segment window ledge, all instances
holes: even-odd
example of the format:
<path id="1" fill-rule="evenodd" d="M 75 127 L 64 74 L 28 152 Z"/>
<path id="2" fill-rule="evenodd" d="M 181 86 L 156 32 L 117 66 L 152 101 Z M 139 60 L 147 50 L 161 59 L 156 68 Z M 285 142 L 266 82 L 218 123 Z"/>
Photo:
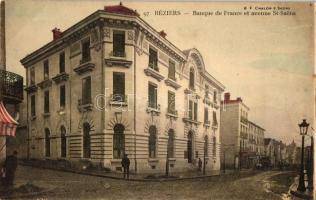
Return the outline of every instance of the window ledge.
<path id="1" fill-rule="evenodd" d="M 127 68 L 129 68 L 132 64 L 133 62 L 129 60 L 128 60 L 124 57 L 116 57 L 112 56 L 109 58 L 105 59 L 105 62 L 108 67 L 117 66 L 121 66 Z"/>
<path id="2" fill-rule="evenodd" d="M 203 125 L 206 127 L 210 127 L 211 126 L 210 121 L 206 121 L 206 123 L 205 121 Z"/>
<path id="3" fill-rule="evenodd" d="M 149 158 L 148 161 L 150 163 L 158 163 L 159 161 L 159 159 L 157 158 Z"/>
<path id="4" fill-rule="evenodd" d="M 110 101 L 109 104 L 113 106 L 127 106 L 128 105 L 127 102 L 115 101 Z"/>
<path id="5" fill-rule="evenodd" d="M 94 67 L 95 69 L 95 64 L 90 61 L 88 61 L 86 62 L 81 64 L 77 67 L 73 69 L 78 75 L 80 75 L 90 71 L 93 71 Z"/>
<path id="6" fill-rule="evenodd" d="M 36 119 L 36 116 L 30 116 L 32 117 L 29 119 L 34 120 Z"/>
<path id="7" fill-rule="evenodd" d="M 165 84 L 174 88 L 177 90 L 178 89 L 182 86 L 176 82 L 176 81 L 169 78 L 168 77 L 165 81 Z"/>
<path id="8" fill-rule="evenodd" d="M 50 79 L 46 79 L 41 82 L 37 84 L 41 89 L 43 89 L 51 86 L 52 84 L 52 80 Z"/>
<path id="9" fill-rule="evenodd" d="M 176 160 L 176 158 L 168 158 L 169 163 L 171 161 L 175 162 Z"/>
<path id="10" fill-rule="evenodd" d="M 168 117 L 177 119 L 178 117 L 178 112 L 176 111 L 175 113 L 171 113 L 167 112 L 166 115 Z"/>
<path id="11" fill-rule="evenodd" d="M 93 104 L 91 103 L 87 103 L 89 104 L 81 104 L 83 105 L 79 104 L 78 107 L 78 108 L 80 112 L 91 111 L 93 107 Z"/>
<path id="12" fill-rule="evenodd" d="M 35 92 L 36 92 L 38 87 L 34 84 L 32 85 L 28 86 L 30 87 L 25 88 L 25 91 L 29 94 Z"/>
<path id="13" fill-rule="evenodd" d="M 205 96 L 203 100 L 203 104 L 204 103 L 208 105 L 211 105 L 212 102 L 211 101 L 209 98 L 210 97 Z"/>
<path id="14" fill-rule="evenodd" d="M 65 72 L 61 72 L 63 73 L 58 74 L 54 77 L 52 78 L 54 82 L 58 84 L 59 83 L 64 82 L 62 81 L 67 81 L 69 77 L 69 74 Z"/>
<path id="15" fill-rule="evenodd" d="M 160 81 L 164 79 L 164 76 L 162 75 L 157 71 L 149 67 L 145 69 L 144 70 L 145 74 L 148 76 L 150 76 L 156 79 L 156 80 L 160 82 Z"/>
<path id="16" fill-rule="evenodd" d="M 157 108 L 147 107 L 146 112 L 149 113 L 156 113 L 158 116 L 161 112 L 160 109 L 160 105 L 158 105 Z"/>
<path id="17" fill-rule="evenodd" d="M 183 118 L 183 121 L 186 122 L 192 123 L 198 125 L 202 123 L 196 120 L 192 120 L 188 118 Z"/>
<path id="18" fill-rule="evenodd" d="M 45 117 L 49 117 L 50 115 L 49 111 L 48 113 L 43 113 L 42 116 Z"/>

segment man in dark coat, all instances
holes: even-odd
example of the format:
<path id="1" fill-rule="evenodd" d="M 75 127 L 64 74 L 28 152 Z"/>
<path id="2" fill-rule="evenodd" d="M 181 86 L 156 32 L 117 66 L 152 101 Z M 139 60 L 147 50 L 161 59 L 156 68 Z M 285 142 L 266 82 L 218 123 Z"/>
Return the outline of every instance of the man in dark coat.
<path id="1" fill-rule="evenodd" d="M 124 180 L 125 178 L 129 179 L 129 171 L 130 161 L 127 154 L 124 154 L 124 158 L 123 156 L 121 163 L 124 170 Z"/>
<path id="2" fill-rule="evenodd" d="M 14 151 L 12 155 L 6 157 L 6 159 L 4 165 L 4 170 L 5 174 L 4 181 L 4 185 L 8 187 L 12 187 L 13 185 L 14 178 L 15 176 L 15 172 L 18 164 L 17 155 L 17 151 Z"/>

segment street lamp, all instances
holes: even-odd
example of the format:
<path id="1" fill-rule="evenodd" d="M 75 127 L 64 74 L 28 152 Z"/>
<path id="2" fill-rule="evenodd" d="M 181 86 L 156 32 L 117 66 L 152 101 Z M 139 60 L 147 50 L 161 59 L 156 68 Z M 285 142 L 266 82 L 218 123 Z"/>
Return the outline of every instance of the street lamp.
<path id="1" fill-rule="evenodd" d="M 306 188 L 305 189 L 304 172 L 304 137 L 307 133 L 307 132 L 309 125 L 306 121 L 306 119 L 303 119 L 303 121 L 300 125 L 299 123 L 298 125 L 300 129 L 300 135 L 302 135 L 302 141 L 301 158 L 301 167 L 300 171 L 299 184 L 297 190 L 301 192 L 305 192 Z"/>

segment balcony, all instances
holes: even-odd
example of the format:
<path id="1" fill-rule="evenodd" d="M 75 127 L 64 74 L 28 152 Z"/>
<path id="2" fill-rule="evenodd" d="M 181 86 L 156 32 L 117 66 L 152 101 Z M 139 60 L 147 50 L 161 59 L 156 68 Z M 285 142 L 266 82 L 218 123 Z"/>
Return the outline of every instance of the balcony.
<path id="1" fill-rule="evenodd" d="M 25 88 L 25 90 L 28 94 L 36 92 L 38 87 L 34 84 L 30 85 L 29 87 Z"/>
<path id="2" fill-rule="evenodd" d="M 74 68 L 74 71 L 79 75 L 83 74 L 87 72 L 93 71 L 94 67 L 95 69 L 95 64 L 91 62 L 91 58 L 89 57 L 85 58 L 84 57 L 81 61 L 80 59 L 80 65 L 78 67 Z"/>
<path id="3" fill-rule="evenodd" d="M 148 76 L 150 76 L 154 78 L 158 81 L 160 82 L 160 81 L 164 79 L 164 75 L 163 77 L 159 72 L 158 68 L 154 69 L 151 67 L 147 67 L 149 68 L 144 69 L 145 74 Z"/>
<path id="4" fill-rule="evenodd" d="M 127 68 L 128 68 L 132 65 L 132 61 L 127 60 L 126 57 L 126 53 L 124 52 L 115 51 L 111 51 L 110 54 L 110 58 L 106 58 L 105 61 L 105 62 L 108 67 L 117 66 L 121 66 Z"/>
<path id="5" fill-rule="evenodd" d="M 127 106 L 128 104 L 128 98 L 127 98 L 128 96 L 124 94 L 112 94 L 110 97 L 110 105 L 117 106 Z"/>
<path id="6" fill-rule="evenodd" d="M 52 80 L 50 79 L 46 79 L 41 82 L 37 84 L 41 89 L 44 89 L 48 87 L 51 87 L 52 83 Z"/>
<path id="7" fill-rule="evenodd" d="M 23 99 L 23 77 L 17 74 L 3 70 L 0 70 L 0 93 L 2 97 L 4 102 L 16 104 L 19 103 L 21 103 Z"/>
<path id="8" fill-rule="evenodd" d="M 206 105 L 211 105 L 211 101 L 208 95 L 205 95 L 204 100 L 203 98 L 203 103 L 208 104 Z"/>
<path id="9" fill-rule="evenodd" d="M 183 122 L 197 125 L 201 124 L 202 123 L 196 120 L 198 119 L 195 119 L 191 116 L 190 115 L 188 111 L 187 110 L 184 114 L 184 117 L 182 118 Z M 192 114 L 193 116 L 193 113 Z"/>
<path id="10" fill-rule="evenodd" d="M 248 124 L 248 122 L 247 118 L 246 118 L 242 116 L 241 115 L 240 122 L 241 122 L 245 124 Z"/>
<path id="11" fill-rule="evenodd" d="M 150 113 L 154 114 L 159 115 L 161 111 L 160 110 L 160 104 L 156 104 L 148 101 L 147 104 L 146 112 L 149 113 Z"/>
<path id="12" fill-rule="evenodd" d="M 62 82 L 67 81 L 69 77 L 69 74 L 65 72 L 61 72 L 63 73 L 58 74 L 54 77 L 52 78 L 54 82 L 58 84 Z"/>
<path id="13" fill-rule="evenodd" d="M 168 78 L 165 80 L 165 84 L 174 88 L 177 90 L 178 89 L 182 86 L 176 82 L 177 81 L 170 78 Z"/>
<path id="14" fill-rule="evenodd" d="M 173 109 L 167 108 L 167 111 L 166 116 L 172 118 L 177 119 L 178 117 L 178 111 Z"/>
<path id="15" fill-rule="evenodd" d="M 205 120 L 203 125 L 206 127 L 210 127 L 211 125 L 210 121 L 209 120 Z"/>
<path id="16" fill-rule="evenodd" d="M 93 105 L 91 99 L 87 99 L 85 100 L 79 99 L 78 102 L 78 110 L 81 112 L 91 111 L 93 107 Z"/>

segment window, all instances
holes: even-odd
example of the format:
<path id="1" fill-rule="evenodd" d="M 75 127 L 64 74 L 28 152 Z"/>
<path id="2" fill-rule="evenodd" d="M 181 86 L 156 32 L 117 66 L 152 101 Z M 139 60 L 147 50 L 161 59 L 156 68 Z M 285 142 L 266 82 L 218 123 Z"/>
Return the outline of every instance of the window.
<path id="1" fill-rule="evenodd" d="M 204 153 L 205 157 L 208 157 L 208 136 L 205 136 L 204 139 Z"/>
<path id="2" fill-rule="evenodd" d="M 198 102 L 194 102 L 194 120 L 197 121 L 198 108 L 197 103 Z"/>
<path id="3" fill-rule="evenodd" d="M 82 61 L 80 62 L 84 63 L 87 62 L 91 60 L 90 49 L 90 38 L 83 40 L 82 43 Z"/>
<path id="4" fill-rule="evenodd" d="M 174 62 L 170 60 L 169 61 L 168 75 L 168 79 L 169 78 L 173 80 L 176 80 L 175 75 L 175 62 Z"/>
<path id="5" fill-rule="evenodd" d="M 149 105 L 147 105 L 151 108 L 153 108 L 157 109 L 157 86 L 153 84 L 149 83 L 148 88 L 148 95 Z"/>
<path id="6" fill-rule="evenodd" d="M 82 82 L 82 103 L 83 105 L 88 104 L 92 103 L 91 102 L 91 78 L 90 76 L 85 78 L 84 78 Z"/>
<path id="7" fill-rule="evenodd" d="M 189 119 L 192 120 L 193 120 L 193 104 L 192 100 L 189 100 Z"/>
<path id="8" fill-rule="evenodd" d="M 33 66 L 31 69 L 30 67 L 30 85 L 34 85 L 35 83 L 35 70 Z"/>
<path id="9" fill-rule="evenodd" d="M 149 157 L 151 158 L 155 158 L 156 156 L 156 131 L 157 131 L 155 126 L 150 126 L 149 131 Z"/>
<path id="10" fill-rule="evenodd" d="M 32 117 L 36 116 L 36 106 L 35 95 L 32 95 L 31 98 L 31 115 Z"/>
<path id="11" fill-rule="evenodd" d="M 216 92 L 214 89 L 213 98 L 214 103 L 217 103 L 217 90 Z"/>
<path id="12" fill-rule="evenodd" d="M 175 114 L 176 114 L 175 109 L 175 93 L 170 91 L 168 91 L 168 113 Z"/>
<path id="13" fill-rule="evenodd" d="M 123 31 L 114 31 L 113 34 L 113 56 L 118 57 L 125 57 L 125 32 Z"/>
<path id="14" fill-rule="evenodd" d="M 158 71 L 158 62 L 157 51 L 151 48 L 149 48 L 149 67 L 157 71 Z"/>
<path id="15" fill-rule="evenodd" d="M 44 113 L 49 113 L 50 112 L 49 105 L 49 91 L 45 91 L 44 94 Z"/>
<path id="16" fill-rule="evenodd" d="M 48 79 L 49 77 L 49 62 L 50 61 L 46 60 L 44 62 L 44 79 Z"/>
<path id="17" fill-rule="evenodd" d="M 209 108 L 205 107 L 204 112 L 204 123 L 208 123 L 209 119 L 208 118 L 208 109 Z"/>
<path id="18" fill-rule="evenodd" d="M 65 72 L 65 53 L 63 52 L 59 54 L 59 73 L 61 73 Z"/>
<path id="19" fill-rule="evenodd" d="M 195 79 L 194 81 L 195 77 L 195 72 L 193 68 L 190 69 L 189 83 L 189 87 L 190 89 L 194 89 L 194 85 Z"/>
<path id="20" fill-rule="evenodd" d="M 50 157 L 50 132 L 48 128 L 45 128 L 45 155 L 46 157 Z"/>
<path id="21" fill-rule="evenodd" d="M 125 149 L 125 138 L 124 131 L 125 129 L 123 125 L 122 124 L 118 124 L 114 126 L 113 144 L 113 158 L 117 159 L 119 158 L 123 158 Z"/>
<path id="22" fill-rule="evenodd" d="M 120 72 L 113 72 L 113 101 L 125 102 L 125 74 Z"/>
<path id="23" fill-rule="evenodd" d="M 168 137 L 167 152 L 167 157 L 170 158 L 174 158 L 174 131 L 173 129 L 169 129 L 168 133 Z"/>
<path id="24" fill-rule="evenodd" d="M 187 138 L 188 136 L 187 147 L 187 153 L 188 163 L 192 163 L 193 151 L 193 134 L 191 131 L 189 132 Z"/>
<path id="25" fill-rule="evenodd" d="M 60 130 L 61 144 L 61 157 L 66 157 L 67 152 L 67 148 L 66 135 L 66 130 L 64 126 L 61 126 Z"/>
<path id="26" fill-rule="evenodd" d="M 213 156 L 215 159 L 216 155 L 216 138 L 214 135 L 213 140 Z"/>
<path id="27" fill-rule="evenodd" d="M 217 112 L 213 111 L 213 124 L 211 125 L 216 126 L 218 125 L 216 113 Z"/>
<path id="28" fill-rule="evenodd" d="M 205 96 L 208 97 L 209 91 L 209 86 L 207 85 L 205 85 Z"/>
<path id="29" fill-rule="evenodd" d="M 65 89 L 65 85 L 61 85 L 60 88 L 60 108 L 64 108 L 65 106 L 66 100 L 66 96 L 65 91 L 66 93 Z"/>
<path id="30" fill-rule="evenodd" d="M 90 126 L 88 123 L 84 123 L 83 126 L 83 157 L 86 158 L 90 158 L 91 154 L 90 139 L 91 141 L 90 132 L 91 129 Z"/>

